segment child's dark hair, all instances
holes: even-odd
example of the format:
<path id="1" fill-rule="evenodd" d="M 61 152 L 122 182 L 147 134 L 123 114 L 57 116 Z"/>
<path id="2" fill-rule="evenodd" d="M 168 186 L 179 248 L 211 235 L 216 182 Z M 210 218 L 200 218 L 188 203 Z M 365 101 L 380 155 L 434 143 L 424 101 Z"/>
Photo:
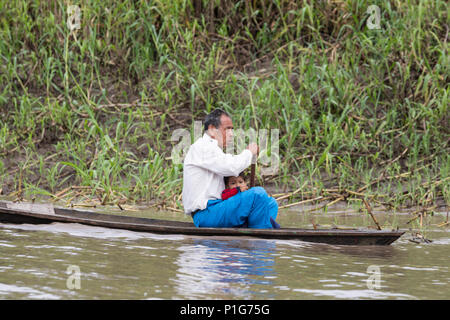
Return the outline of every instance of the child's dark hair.
<path id="1" fill-rule="evenodd" d="M 229 178 L 232 176 L 228 176 L 224 177 L 224 181 L 226 187 L 228 184 Z M 242 172 L 237 176 L 243 176 L 241 177 L 245 178 L 244 175 L 244 173 Z"/>

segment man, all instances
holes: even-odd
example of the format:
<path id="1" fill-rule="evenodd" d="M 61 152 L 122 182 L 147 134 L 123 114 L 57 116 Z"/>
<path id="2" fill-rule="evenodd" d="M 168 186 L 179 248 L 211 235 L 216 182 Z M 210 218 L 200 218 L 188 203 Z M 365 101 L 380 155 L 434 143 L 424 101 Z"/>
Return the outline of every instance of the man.
<path id="1" fill-rule="evenodd" d="M 224 189 L 224 176 L 236 176 L 251 164 L 253 156 L 257 156 L 258 146 L 252 142 L 243 152 L 238 155 L 225 154 L 222 150 L 233 140 L 233 126 L 231 118 L 224 110 L 216 109 L 206 116 L 204 124 L 205 134 L 190 147 L 184 161 L 183 186 L 183 205 L 186 214 L 192 215 L 194 223 L 197 227 L 238 227 L 245 224 L 250 228 L 274 228 L 269 218 L 276 219 L 278 208 L 276 200 L 268 195 L 262 187 L 255 187 L 226 200 L 221 200 L 221 194 Z"/>

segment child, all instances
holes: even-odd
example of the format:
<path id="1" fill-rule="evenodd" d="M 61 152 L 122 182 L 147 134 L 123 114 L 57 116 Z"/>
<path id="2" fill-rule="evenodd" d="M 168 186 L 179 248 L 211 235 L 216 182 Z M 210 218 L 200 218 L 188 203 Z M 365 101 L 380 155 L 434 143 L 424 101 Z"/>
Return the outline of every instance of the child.
<path id="1" fill-rule="evenodd" d="M 244 192 L 249 189 L 241 172 L 241 174 L 240 175 L 236 177 L 232 176 L 228 177 L 224 177 L 225 187 L 226 188 L 222 193 L 222 200 L 224 200 L 228 199 L 232 197 L 240 192 Z M 270 221 L 274 229 L 280 228 L 280 226 L 271 216 Z M 248 223 L 246 222 L 241 226 L 239 226 L 244 228 L 248 227 Z"/>
<path id="2" fill-rule="evenodd" d="M 241 174 L 237 177 L 224 177 L 224 180 L 226 188 L 222 193 L 222 200 L 225 200 L 235 195 L 240 191 L 241 192 L 248 190 L 248 187 L 242 175 Z"/>

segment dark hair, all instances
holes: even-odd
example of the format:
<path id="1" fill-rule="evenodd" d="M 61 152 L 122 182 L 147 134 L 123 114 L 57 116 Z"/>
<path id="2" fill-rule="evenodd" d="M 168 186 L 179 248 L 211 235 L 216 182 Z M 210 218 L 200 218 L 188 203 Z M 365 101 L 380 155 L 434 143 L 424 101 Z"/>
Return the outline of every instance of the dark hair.
<path id="1" fill-rule="evenodd" d="M 231 177 L 232 176 L 225 176 L 224 179 L 225 186 L 229 185 L 228 184 L 228 182 Z M 245 179 L 244 173 L 243 171 L 239 173 L 238 177 L 240 176 Z"/>
<path id="2" fill-rule="evenodd" d="M 209 127 L 209 125 L 213 125 L 215 128 L 219 128 L 220 124 L 221 124 L 220 119 L 221 116 L 224 115 L 231 118 L 229 114 L 221 109 L 215 109 L 205 117 L 204 127 L 204 131 L 207 131 Z"/>

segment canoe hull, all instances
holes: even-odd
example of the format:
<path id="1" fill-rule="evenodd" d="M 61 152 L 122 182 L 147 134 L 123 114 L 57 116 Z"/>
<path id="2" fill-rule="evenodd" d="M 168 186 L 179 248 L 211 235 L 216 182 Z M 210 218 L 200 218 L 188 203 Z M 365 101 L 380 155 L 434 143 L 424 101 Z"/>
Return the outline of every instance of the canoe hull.
<path id="1" fill-rule="evenodd" d="M 230 228 L 196 228 L 193 223 L 187 222 L 154 219 L 125 216 L 59 208 L 55 208 L 51 205 L 43 206 L 28 204 L 23 206 L 0 201 L 0 221 L 10 223 L 46 224 L 56 222 L 73 223 L 142 232 L 148 232 L 162 234 L 180 234 L 194 236 L 202 236 L 251 237 L 265 239 L 286 239 L 340 245 L 389 245 L 400 237 L 405 231 L 362 230 L 356 229 L 347 230 L 337 229 L 320 229 L 316 230 L 292 228 L 270 229 Z"/>

